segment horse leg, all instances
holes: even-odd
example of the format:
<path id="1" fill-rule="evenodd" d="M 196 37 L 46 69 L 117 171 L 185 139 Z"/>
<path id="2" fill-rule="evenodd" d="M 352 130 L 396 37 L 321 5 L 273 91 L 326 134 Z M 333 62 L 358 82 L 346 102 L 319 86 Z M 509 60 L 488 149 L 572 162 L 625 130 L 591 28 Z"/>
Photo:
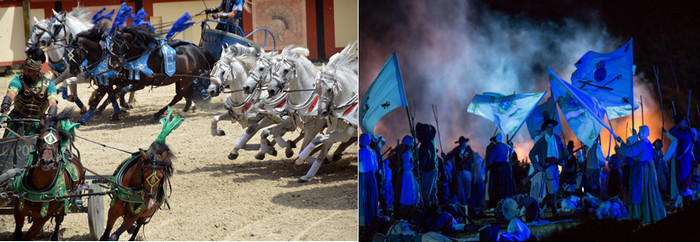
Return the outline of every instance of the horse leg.
<path id="1" fill-rule="evenodd" d="M 218 128 L 218 122 L 224 120 L 230 120 L 232 119 L 231 114 L 230 116 L 227 112 L 213 117 L 211 121 L 211 135 L 214 136 L 221 136 L 225 135 L 225 132 L 223 130 L 219 129 Z"/>
<path id="2" fill-rule="evenodd" d="M 288 146 L 286 147 L 285 154 L 287 158 L 291 158 L 292 157 L 294 153 L 293 148 L 296 148 L 296 143 L 303 139 L 305 135 L 305 133 L 302 129 L 302 132 L 293 140 L 287 140 Z M 276 136 L 275 138 L 277 138 Z"/>
<path id="3" fill-rule="evenodd" d="M 112 89 L 109 94 L 108 99 L 112 104 L 112 106 L 114 111 L 111 121 L 118 121 L 119 119 L 120 110 L 119 105 L 117 102 L 118 89 Z"/>
<path id="4" fill-rule="evenodd" d="M 273 144 L 278 143 L 282 147 L 287 147 L 288 145 L 281 136 L 289 130 L 293 131 L 295 127 L 292 121 L 291 117 L 287 116 L 282 117 L 282 122 L 278 124 L 271 128 L 264 130 L 261 134 L 261 142 L 260 140 L 261 149 L 259 153 L 254 157 L 259 160 L 264 159 L 265 154 L 269 154 L 275 156 L 278 154 Z M 271 143 L 267 138 L 271 133 L 273 136 L 273 140 Z"/>
<path id="5" fill-rule="evenodd" d="M 138 216 L 137 215 L 133 215 L 129 213 L 126 213 L 126 216 L 125 216 L 121 225 L 115 232 L 110 235 L 109 240 L 115 241 L 119 241 L 119 236 L 129 228 L 132 227 L 138 218 Z"/>
<path id="6" fill-rule="evenodd" d="M 270 153 L 272 155 L 276 157 L 277 153 L 270 141 L 266 138 L 270 135 L 272 129 L 274 129 L 274 127 L 270 129 L 266 129 L 261 132 L 260 147 L 260 151 L 255 156 L 255 158 L 259 160 L 263 160 L 265 156 L 266 153 Z"/>
<path id="7" fill-rule="evenodd" d="M 108 240 L 110 234 L 114 224 L 118 218 L 122 216 L 124 213 L 124 203 L 119 201 L 118 201 L 111 207 L 110 208 L 108 212 L 108 218 L 105 230 L 103 234 L 100 239 L 100 240 L 104 241 Z"/>
<path id="8" fill-rule="evenodd" d="M 41 209 L 41 203 L 33 203 L 32 206 L 32 212 L 30 216 L 31 216 L 33 221 L 32 225 L 25 235 L 23 239 L 24 240 L 32 240 L 35 236 L 39 234 L 39 233 L 43 227 L 43 226 L 51 217 L 52 213 L 47 213 L 47 216 L 43 217 L 42 217 L 40 213 Z M 26 207 L 29 204 L 25 204 Z"/>
<path id="9" fill-rule="evenodd" d="M 299 157 L 295 161 L 295 165 L 302 165 L 305 161 L 313 163 L 314 161 L 313 157 L 310 156 L 316 147 L 317 143 L 312 143 L 317 134 L 321 132 L 324 127 L 325 123 L 319 119 L 315 119 L 314 121 L 305 123 L 304 126 L 304 139 L 302 143 L 303 150 L 299 153 Z"/>
<path id="10" fill-rule="evenodd" d="M 133 241 L 135 240 L 138 233 L 143 223 L 142 219 L 139 219 L 136 223 L 136 225 L 132 233 L 132 235 L 130 239 L 128 240 Z"/>
<path id="11" fill-rule="evenodd" d="M 59 236 L 60 226 L 64 219 L 65 213 L 65 211 L 60 211 L 56 214 L 55 219 L 56 223 L 55 228 L 51 237 L 52 242 L 53 241 L 57 241 Z"/>
<path id="12" fill-rule="evenodd" d="M 180 94 L 176 94 L 176 95 L 169 104 L 161 109 L 156 113 L 154 115 L 154 120 L 157 121 L 167 109 L 167 108 L 172 106 L 174 105 L 182 99 L 184 97 Z"/>
<path id="13" fill-rule="evenodd" d="M 22 230 L 24 223 L 24 218 L 27 214 L 29 208 L 31 204 L 30 202 L 26 201 L 22 211 L 19 210 L 19 201 L 18 199 L 14 199 L 15 208 L 14 209 L 14 216 L 16 225 L 14 233 L 14 240 L 17 241 L 22 239 Z"/>
<path id="14" fill-rule="evenodd" d="M 85 107 L 83 103 L 80 99 L 78 95 L 77 88 L 77 77 L 72 77 L 65 81 L 67 82 L 69 89 L 70 87 L 70 92 L 69 99 L 77 105 L 80 110 L 80 113 L 83 114 L 87 112 L 87 107 Z M 76 80 L 74 81 L 70 81 L 74 79 Z"/>
<path id="15" fill-rule="evenodd" d="M 323 144 L 323 148 L 317 159 L 313 159 L 315 160 L 311 167 L 308 171 L 306 175 L 300 178 L 299 182 L 306 182 L 314 177 L 321 165 L 319 161 L 324 159 L 328 151 L 333 144 L 337 142 L 346 141 L 356 136 L 356 129 L 344 122 L 345 126 L 335 130 L 336 132 L 317 137 L 312 142 L 305 150 L 314 144 Z"/>
<path id="16" fill-rule="evenodd" d="M 331 158 L 330 162 L 334 162 L 339 160 L 342 159 L 342 154 L 344 150 L 357 141 L 357 139 L 350 139 L 347 141 L 343 142 L 338 146 L 333 154 L 332 158 Z"/>
<path id="17" fill-rule="evenodd" d="M 131 103 L 134 103 L 135 101 L 135 91 L 131 91 L 130 94 L 129 100 L 128 104 L 129 108 L 132 108 Z"/>
<path id="18" fill-rule="evenodd" d="M 228 156 L 228 159 L 233 160 L 237 158 L 239 154 L 238 155 L 238 150 L 242 149 L 249 150 L 256 150 L 260 149 L 260 144 L 246 144 L 253 136 L 257 131 L 261 129 L 274 123 L 274 121 L 268 117 L 264 117 L 264 118 L 247 128 L 245 133 L 239 139 L 236 143 L 233 149 Z"/>

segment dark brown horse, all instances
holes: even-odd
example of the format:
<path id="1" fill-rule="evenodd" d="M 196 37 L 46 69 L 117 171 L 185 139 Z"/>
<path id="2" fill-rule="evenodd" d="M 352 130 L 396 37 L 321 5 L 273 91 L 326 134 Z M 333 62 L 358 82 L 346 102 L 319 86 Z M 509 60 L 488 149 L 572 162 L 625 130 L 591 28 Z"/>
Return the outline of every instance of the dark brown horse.
<path id="1" fill-rule="evenodd" d="M 130 91 L 136 91 L 144 88 L 147 86 L 166 86 L 176 83 L 176 95 L 169 104 L 161 109 L 153 116 L 156 121 L 166 111 L 168 107 L 173 106 L 183 98 L 185 98 L 186 102 L 183 112 L 187 112 L 192 104 L 192 100 L 193 92 L 192 85 L 195 80 L 199 78 L 207 78 L 212 67 L 216 61 L 216 57 L 207 52 L 202 48 L 194 44 L 182 41 L 168 42 L 176 52 L 176 56 L 164 57 L 161 47 L 161 42 L 157 39 L 155 33 L 140 27 L 133 27 L 129 26 L 122 29 L 114 34 L 112 48 L 115 54 L 123 58 L 122 62 L 126 62 L 138 59 L 148 53 L 147 67 L 154 73 L 152 75 L 140 74 L 140 80 L 126 80 L 130 84 L 120 92 L 124 93 Z M 166 74 L 166 67 L 167 63 L 163 61 L 169 58 L 173 58 L 175 62 L 175 72 L 170 76 Z M 124 68 L 122 70 L 122 76 L 128 76 Z M 173 68 L 172 64 L 167 68 Z"/>
<path id="2" fill-rule="evenodd" d="M 122 79 L 118 77 L 119 63 L 119 58 L 115 57 L 112 51 L 106 51 L 110 41 L 106 39 L 106 28 L 99 26 L 78 34 L 75 41 L 71 43 L 72 51 L 69 55 L 68 62 L 72 71 L 77 75 L 83 61 L 87 60 L 87 65 L 83 71 L 83 75 L 97 86 L 88 103 L 89 110 L 80 122 L 84 124 L 88 122 L 93 112 L 99 115 L 104 109 L 107 103 L 112 102 L 115 112 L 111 120 L 118 120 L 119 108 L 116 103 L 118 92 L 115 90 L 122 86 Z M 104 104 L 97 110 L 97 106 L 106 93 L 108 97 Z M 120 99 L 122 107 L 129 107 L 122 96 Z M 105 60 L 108 66 L 100 68 L 100 64 Z"/>
<path id="3" fill-rule="evenodd" d="M 72 115 L 72 110 L 65 110 L 55 117 L 41 119 L 37 132 L 39 134 L 36 145 L 36 152 L 30 165 L 16 183 L 15 190 L 23 197 L 14 199 L 15 206 L 14 213 L 16 224 L 14 235 L 14 240 L 31 240 L 39 233 L 43 226 L 50 218 L 55 217 L 56 224 L 51 239 L 58 240 L 59 228 L 66 214 L 64 207 L 67 198 L 59 198 L 55 200 L 47 199 L 43 201 L 30 201 L 38 198 L 31 195 L 23 195 L 28 191 L 40 193 L 47 193 L 47 195 L 56 195 L 52 191 L 54 187 L 58 189 L 65 188 L 63 195 L 74 192 L 84 179 L 84 172 L 80 163 L 79 157 L 71 152 L 62 153 L 61 144 L 73 138 L 63 130 L 60 121 L 68 119 Z M 22 238 L 22 230 L 24 219 L 28 214 L 33 222 L 27 233 Z M 78 179 L 74 181 L 68 171 L 74 171 Z M 48 203 L 48 207 L 43 207 L 44 203 Z M 42 207 L 46 209 L 42 212 Z"/>
<path id="4" fill-rule="evenodd" d="M 115 172 L 117 178 L 116 182 L 122 186 L 129 188 L 129 190 L 117 188 L 117 195 L 114 196 L 111 209 L 109 208 L 107 226 L 100 240 L 118 240 L 120 235 L 136 223 L 130 240 L 134 240 L 141 226 L 147 223 L 165 201 L 166 197 L 165 186 L 173 173 L 173 167 L 171 157 L 171 153 L 167 145 L 162 142 L 157 141 L 152 143 L 147 152 L 140 150 L 139 154 L 133 157 L 119 166 Z M 121 225 L 111 236 L 110 233 L 116 220 L 123 216 L 123 221 Z"/>

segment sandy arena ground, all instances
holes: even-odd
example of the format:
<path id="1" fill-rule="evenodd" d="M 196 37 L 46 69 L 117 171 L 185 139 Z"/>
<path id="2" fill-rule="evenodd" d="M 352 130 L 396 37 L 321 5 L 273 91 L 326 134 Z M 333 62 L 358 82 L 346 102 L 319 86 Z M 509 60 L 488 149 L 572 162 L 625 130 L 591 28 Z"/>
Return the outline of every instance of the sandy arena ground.
<path id="1" fill-rule="evenodd" d="M 231 161 L 226 157 L 244 131 L 239 125 L 226 121 L 219 123 L 219 127 L 227 132 L 225 136 L 211 137 L 209 128 L 212 116 L 224 112 L 223 103 L 225 96 L 214 97 L 209 106 L 198 106 L 196 112 L 182 113 L 184 99 L 174 106 L 174 111 L 185 117 L 185 122 L 167 138 L 166 142 L 177 157 L 174 163 L 175 173 L 172 178 L 173 194 L 169 201 L 172 209 L 158 211 L 145 229 L 143 240 L 357 240 L 358 231 L 357 178 L 357 144 L 350 146 L 344 153 L 341 161 L 323 165 L 314 179 L 307 183 L 301 184 L 296 181 L 305 174 L 310 165 L 294 166 L 293 158 L 285 159 L 284 150 L 278 148 L 278 157 L 267 156 L 265 160 L 255 160 L 255 151 L 241 151 L 238 159 Z M 170 101 L 174 95 L 175 89 L 173 85 L 152 89 L 148 88 L 137 92 L 133 109 L 121 115 L 121 120 L 116 122 L 108 121 L 113 112 L 110 105 L 101 116 L 94 116 L 88 125 L 81 127 L 77 135 L 129 151 L 136 151 L 140 148 L 147 148 L 161 130 L 160 123 L 152 121 L 152 115 Z M 78 139 L 76 143 L 82 154 L 82 163 L 88 168 L 102 174 L 112 174 L 119 163 L 129 155 L 116 150 L 106 148 Z M 86 213 L 69 213 L 61 227 L 61 240 L 91 240 Z M 11 240 L 14 229 L 13 215 L 0 216 L 0 240 Z M 91 91 L 87 84 L 79 84 L 79 95 L 86 104 Z M 48 221 L 38 239 L 48 241 L 54 225 Z M 0 77 L 0 93 L 4 96 L 11 76 Z M 59 110 L 76 105 L 59 98 Z M 81 116 L 77 111 L 71 120 L 77 122 Z M 131 236 L 125 233 L 119 239 L 128 240 Z M 258 135 L 248 143 L 258 143 Z M 295 133 L 284 137 L 290 139 L 297 137 Z M 24 232 L 31 226 L 25 222 Z M 120 218 L 114 228 L 122 223 Z"/>

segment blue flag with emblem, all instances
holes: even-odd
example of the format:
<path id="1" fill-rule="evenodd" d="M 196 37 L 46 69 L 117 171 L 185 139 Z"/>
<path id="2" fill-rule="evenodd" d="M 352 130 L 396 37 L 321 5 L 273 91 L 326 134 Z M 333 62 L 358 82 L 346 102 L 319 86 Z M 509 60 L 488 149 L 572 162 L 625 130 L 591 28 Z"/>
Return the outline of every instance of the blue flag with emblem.
<path id="1" fill-rule="evenodd" d="M 550 119 L 554 120 L 561 124 L 554 99 L 552 95 L 544 102 L 536 106 L 533 111 L 527 119 L 526 122 L 530 136 L 533 140 L 542 133 L 541 127 L 545 120 Z M 563 132 L 560 124 L 553 128 L 553 133 L 559 134 Z"/>
<path id="2" fill-rule="evenodd" d="M 615 136 L 614 132 L 605 124 L 604 119 L 607 110 L 592 96 L 586 94 L 577 88 L 559 78 L 552 70 L 548 68 L 550 82 L 552 93 L 557 104 L 561 110 L 567 122 L 578 139 L 585 144 L 590 147 L 595 141 L 603 127 L 607 129 Z"/>
<path id="3" fill-rule="evenodd" d="M 195 24 L 195 22 L 187 22 L 193 19 L 192 18 L 187 11 L 185 14 L 184 14 L 177 20 L 176 21 L 168 32 L 165 39 L 169 39 L 179 32 L 183 31 L 191 26 Z"/>
<path id="4" fill-rule="evenodd" d="M 408 107 L 401 74 L 398 61 L 397 54 L 394 53 L 384 64 L 378 75 L 363 96 L 360 108 L 360 126 L 363 133 L 368 133 L 374 135 L 374 129 L 379 120 L 386 114 L 396 108 L 401 106 Z"/>
<path id="5" fill-rule="evenodd" d="M 126 5 L 126 2 L 123 2 L 113 22 L 112 27 L 107 33 L 111 34 L 119 27 L 123 26 L 129 18 L 133 17 L 133 8 L 129 6 Z"/>
<path id="6" fill-rule="evenodd" d="M 497 93 L 492 93 L 488 92 L 480 95 L 478 94 L 474 96 L 467 109 L 468 112 L 478 115 L 490 120 L 505 134 L 516 134 L 520 128 L 530 114 L 543 97 L 546 92 L 538 93 L 519 94 L 505 95 Z"/>
<path id="7" fill-rule="evenodd" d="M 572 74 L 571 79 L 572 84 L 586 94 L 595 97 L 606 109 L 609 118 L 613 119 L 626 116 L 632 113 L 631 103 L 636 110 L 639 107 L 634 98 L 632 85 L 634 72 L 633 57 L 633 39 L 615 51 L 607 53 L 598 53 L 593 51 L 589 51 L 575 63 L 576 71 Z"/>

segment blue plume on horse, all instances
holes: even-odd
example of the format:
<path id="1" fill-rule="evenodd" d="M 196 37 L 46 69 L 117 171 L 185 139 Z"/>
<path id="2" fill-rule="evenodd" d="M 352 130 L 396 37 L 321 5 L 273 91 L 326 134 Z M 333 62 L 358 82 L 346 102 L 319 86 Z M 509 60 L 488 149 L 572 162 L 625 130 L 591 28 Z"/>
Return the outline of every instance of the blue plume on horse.
<path id="1" fill-rule="evenodd" d="M 127 4 L 123 2 L 114 20 L 112 27 L 107 33 L 111 34 L 115 31 L 117 27 L 120 27 L 125 24 L 128 19 L 134 16 L 133 13 L 133 8 L 129 6 L 125 5 Z"/>
<path id="2" fill-rule="evenodd" d="M 176 21 L 168 32 L 165 39 L 169 39 L 176 34 L 186 29 L 195 24 L 195 22 L 186 22 L 192 20 L 192 18 L 187 11 L 183 16 L 182 16 Z"/>
<path id="3" fill-rule="evenodd" d="M 111 21 L 114 15 L 115 11 L 114 8 L 111 12 L 106 14 L 97 16 L 97 14 L 93 16 L 92 22 L 93 24 L 97 24 L 100 21 L 104 19 Z"/>
<path id="4" fill-rule="evenodd" d="M 102 14 L 107 8 L 108 7 L 104 7 L 98 11 L 93 15 L 91 19 L 93 24 L 95 24 L 99 18 L 103 16 Z"/>
<path id="5" fill-rule="evenodd" d="M 147 14 L 143 8 L 137 12 L 132 21 L 131 26 L 135 26 L 146 25 L 151 31 L 155 31 L 155 30 L 151 24 L 147 21 L 144 19 L 148 17 Z"/>

